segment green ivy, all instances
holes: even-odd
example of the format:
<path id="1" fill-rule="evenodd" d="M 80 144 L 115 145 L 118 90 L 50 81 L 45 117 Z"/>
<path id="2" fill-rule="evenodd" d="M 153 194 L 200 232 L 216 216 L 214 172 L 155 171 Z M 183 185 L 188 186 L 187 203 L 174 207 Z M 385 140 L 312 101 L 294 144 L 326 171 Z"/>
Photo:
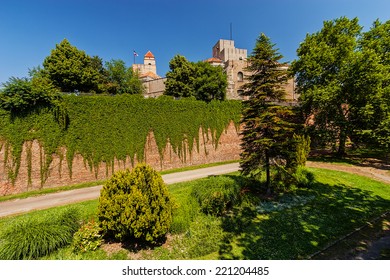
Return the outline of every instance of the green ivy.
<path id="1" fill-rule="evenodd" d="M 64 96 L 61 106 L 62 116 L 60 122 L 58 116 L 58 109 L 41 108 L 26 115 L 16 116 L 0 109 L 0 141 L 6 150 L 6 161 L 11 155 L 13 164 L 7 168 L 9 172 L 8 176 L 14 183 L 18 174 L 23 144 L 27 141 L 38 140 L 42 147 L 41 158 L 41 180 L 42 186 L 48 176 L 48 170 L 53 154 L 59 155 L 61 159 L 66 158 L 72 173 L 72 160 L 76 154 L 81 154 L 91 168 L 96 172 L 99 163 L 105 162 L 113 168 L 114 159 L 126 160 L 129 156 L 133 164 L 136 157 L 138 161 L 144 160 L 145 144 L 148 134 L 153 131 L 161 158 L 168 141 L 179 156 L 186 160 L 186 148 L 192 151 L 194 144 L 199 152 L 199 128 L 203 130 L 203 137 L 207 137 L 207 130 L 212 130 L 212 142 L 217 148 L 219 138 L 232 120 L 235 124 L 237 129 L 240 121 L 241 101 L 213 101 L 209 103 L 192 100 L 173 100 L 165 98 L 153 99 L 145 99 L 140 96 L 120 95 L 122 96 Z M 66 147 L 66 155 L 62 154 L 60 147 Z M 31 161 L 31 151 L 27 151 L 29 160 Z M 189 147 L 183 147 L 186 139 Z M 32 163 L 27 163 L 30 171 Z"/>

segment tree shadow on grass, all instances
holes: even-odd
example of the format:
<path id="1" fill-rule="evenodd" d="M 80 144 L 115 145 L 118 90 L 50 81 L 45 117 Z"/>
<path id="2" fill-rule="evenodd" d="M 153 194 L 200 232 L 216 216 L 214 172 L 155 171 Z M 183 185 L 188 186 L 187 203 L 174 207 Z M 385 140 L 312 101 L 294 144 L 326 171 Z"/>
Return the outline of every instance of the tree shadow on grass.
<path id="1" fill-rule="evenodd" d="M 223 228 L 226 234 L 225 238 L 220 247 L 219 253 L 221 259 L 278 259 L 282 260 L 289 259 L 306 259 L 312 254 L 320 250 L 330 243 L 351 232 L 361 226 L 374 217 L 390 209 L 390 201 L 377 196 L 373 192 L 365 191 L 355 188 L 350 188 L 343 185 L 332 186 L 316 182 L 310 190 L 301 190 L 299 195 L 315 197 L 305 204 L 263 214 L 259 214 L 255 207 L 248 207 L 240 210 L 223 220 Z"/>

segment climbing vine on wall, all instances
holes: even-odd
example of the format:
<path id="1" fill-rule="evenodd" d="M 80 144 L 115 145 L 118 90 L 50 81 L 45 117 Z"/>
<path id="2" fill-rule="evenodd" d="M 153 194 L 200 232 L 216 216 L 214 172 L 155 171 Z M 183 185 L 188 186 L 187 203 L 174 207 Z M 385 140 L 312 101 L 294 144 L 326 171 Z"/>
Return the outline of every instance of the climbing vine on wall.
<path id="1" fill-rule="evenodd" d="M 41 156 L 41 181 L 43 185 L 48 175 L 48 169 L 52 160 L 52 155 L 57 154 L 62 158 L 66 157 L 71 172 L 73 158 L 76 154 L 80 154 L 96 172 L 98 166 L 101 161 L 113 166 L 114 159 L 125 160 L 130 157 L 131 161 L 144 159 L 144 151 L 147 135 L 153 131 L 161 157 L 168 140 L 177 154 L 185 155 L 183 143 L 189 143 L 187 148 L 191 151 L 195 144 L 199 151 L 199 129 L 201 128 L 205 138 L 208 131 L 212 131 L 213 143 L 217 146 L 219 138 L 232 120 L 238 129 L 242 104 L 238 101 L 213 101 L 209 103 L 192 100 L 175 100 L 166 98 L 152 99 L 145 99 L 141 96 L 121 95 L 123 96 L 64 96 L 61 110 L 66 111 L 67 124 L 58 121 L 58 114 L 51 108 L 42 108 L 22 116 L 16 116 L 0 109 L 0 141 L 6 150 L 6 156 L 4 164 L 11 162 L 12 166 L 7 166 L 9 179 L 14 182 L 17 177 L 24 142 L 38 140 L 42 147 Z M 27 151 L 27 160 L 31 162 L 31 151 Z M 65 147 L 66 155 L 62 154 Z"/>

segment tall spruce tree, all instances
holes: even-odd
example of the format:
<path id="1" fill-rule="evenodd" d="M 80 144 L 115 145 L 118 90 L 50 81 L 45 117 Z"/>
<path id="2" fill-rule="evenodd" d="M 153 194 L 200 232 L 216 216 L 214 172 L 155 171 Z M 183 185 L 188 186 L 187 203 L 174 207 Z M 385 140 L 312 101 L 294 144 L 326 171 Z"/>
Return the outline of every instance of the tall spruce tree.
<path id="1" fill-rule="evenodd" d="M 290 107 L 281 105 L 281 102 L 285 100 L 285 91 L 283 86 L 287 81 L 288 76 L 286 68 L 279 61 L 284 57 L 278 51 L 266 35 L 262 34 L 257 39 L 255 47 L 248 59 L 248 66 L 246 70 L 251 73 L 248 78 L 248 82 L 243 88 L 243 93 L 248 99 L 243 102 L 242 120 L 241 121 L 243 128 L 241 135 L 242 139 L 241 145 L 242 149 L 240 167 L 243 175 L 259 175 L 264 169 L 266 173 L 266 183 L 267 193 L 271 193 L 271 174 L 270 170 L 272 165 L 280 167 L 288 167 L 291 161 L 291 156 L 292 138 L 295 126 L 292 120 L 294 115 Z"/>

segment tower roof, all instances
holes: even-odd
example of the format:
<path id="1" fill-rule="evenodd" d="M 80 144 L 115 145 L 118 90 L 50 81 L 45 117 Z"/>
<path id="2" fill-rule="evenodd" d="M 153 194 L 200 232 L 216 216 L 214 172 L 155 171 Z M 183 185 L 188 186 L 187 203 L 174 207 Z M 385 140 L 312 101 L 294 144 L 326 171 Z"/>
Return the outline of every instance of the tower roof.
<path id="1" fill-rule="evenodd" d="M 145 54 L 145 56 L 143 57 L 148 58 L 155 58 L 153 54 L 149 51 Z"/>
<path id="2" fill-rule="evenodd" d="M 213 57 L 211 58 L 210 58 L 206 60 L 205 61 L 205 62 L 212 63 L 222 63 L 222 60 L 218 58 Z"/>

